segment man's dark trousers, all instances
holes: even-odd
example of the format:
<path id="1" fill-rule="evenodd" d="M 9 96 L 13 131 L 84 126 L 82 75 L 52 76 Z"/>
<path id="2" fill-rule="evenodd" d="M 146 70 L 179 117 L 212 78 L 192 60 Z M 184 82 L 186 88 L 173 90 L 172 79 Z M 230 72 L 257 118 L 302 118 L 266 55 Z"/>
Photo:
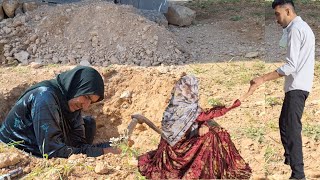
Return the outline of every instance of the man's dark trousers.
<path id="1" fill-rule="evenodd" d="M 279 120 L 279 124 L 281 139 L 285 152 L 284 154 L 285 158 L 285 164 L 290 165 L 291 169 L 292 169 L 292 173 L 290 178 L 298 179 L 305 178 L 304 169 L 303 157 L 302 146 L 302 135 L 301 137 L 302 126 L 301 119 L 305 105 L 305 102 L 310 92 L 299 90 L 293 90 L 286 93 L 282 108 L 281 113 Z"/>

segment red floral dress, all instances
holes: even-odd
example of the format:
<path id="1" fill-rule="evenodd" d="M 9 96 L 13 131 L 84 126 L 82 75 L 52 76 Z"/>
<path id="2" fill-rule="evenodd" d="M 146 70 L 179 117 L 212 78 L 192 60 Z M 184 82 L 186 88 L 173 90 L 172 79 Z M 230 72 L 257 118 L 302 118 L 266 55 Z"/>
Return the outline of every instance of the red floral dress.
<path id="1" fill-rule="evenodd" d="M 251 169 L 249 166 L 240 155 L 233 143 L 228 132 L 224 129 L 218 126 L 208 126 L 210 130 L 207 134 L 200 136 L 196 135 L 189 138 L 186 136 L 176 144 L 174 146 L 170 146 L 162 137 L 157 150 L 151 151 L 139 157 L 138 167 L 141 174 L 149 179 L 215 179 L 219 178 L 226 179 L 248 179 L 251 175 Z M 219 107 L 217 108 L 213 108 L 200 114 L 196 121 L 200 124 L 204 123 L 207 126 L 207 121 L 215 117 L 222 116 L 232 108 Z M 239 106 L 240 101 L 236 101 L 236 106 Z"/>

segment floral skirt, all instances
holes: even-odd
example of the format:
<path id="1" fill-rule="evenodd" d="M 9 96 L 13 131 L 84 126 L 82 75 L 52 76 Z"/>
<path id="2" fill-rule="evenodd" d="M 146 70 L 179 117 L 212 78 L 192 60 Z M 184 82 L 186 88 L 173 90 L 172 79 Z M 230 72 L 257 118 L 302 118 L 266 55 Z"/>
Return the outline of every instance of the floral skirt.
<path id="1" fill-rule="evenodd" d="M 210 131 L 202 137 L 197 136 L 187 139 L 180 140 L 175 146 L 171 147 L 162 137 L 157 150 L 151 151 L 140 156 L 138 163 L 139 172 L 148 179 L 215 179 L 219 178 L 224 179 L 248 179 L 251 175 L 251 169 L 249 166 L 240 155 L 233 143 L 228 132 L 224 129 L 220 127 L 210 127 Z"/>

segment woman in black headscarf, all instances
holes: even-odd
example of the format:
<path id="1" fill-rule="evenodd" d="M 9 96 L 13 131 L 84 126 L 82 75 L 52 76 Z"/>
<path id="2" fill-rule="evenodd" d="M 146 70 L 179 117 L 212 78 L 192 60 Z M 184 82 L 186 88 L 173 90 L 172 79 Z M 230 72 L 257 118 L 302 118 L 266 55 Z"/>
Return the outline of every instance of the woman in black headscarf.
<path id="1" fill-rule="evenodd" d="M 14 143 L 16 147 L 39 157 L 47 156 L 48 157 L 68 157 L 72 154 L 77 154 L 82 153 L 92 157 L 99 156 L 106 153 L 120 153 L 117 149 L 111 148 L 109 142 L 91 146 L 95 132 L 95 121 L 91 118 L 82 118 L 81 114 L 81 110 L 86 110 L 92 104 L 104 99 L 104 83 L 100 74 L 94 69 L 90 67 L 79 66 L 71 70 L 61 73 L 54 79 L 41 82 L 27 89 L 20 97 L 7 116 L 0 129 L 0 140 L 5 143 L 20 142 Z"/>

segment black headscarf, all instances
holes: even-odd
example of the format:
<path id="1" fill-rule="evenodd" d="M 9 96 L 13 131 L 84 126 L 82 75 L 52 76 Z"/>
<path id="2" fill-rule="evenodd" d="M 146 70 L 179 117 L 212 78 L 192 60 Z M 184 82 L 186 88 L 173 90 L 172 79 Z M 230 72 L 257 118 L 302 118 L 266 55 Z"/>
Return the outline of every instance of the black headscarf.
<path id="1" fill-rule="evenodd" d="M 102 78 L 100 74 L 93 68 L 85 66 L 78 66 L 70 70 L 62 73 L 58 75 L 55 79 L 43 81 L 34 85 L 29 88 L 21 95 L 19 99 L 27 93 L 32 90 L 42 86 L 49 87 L 53 88 L 57 94 L 56 94 L 61 101 L 60 104 L 67 104 L 68 101 L 73 98 L 78 97 L 82 95 L 98 95 L 99 97 L 98 101 L 104 100 L 104 83 Z"/>
<path id="2" fill-rule="evenodd" d="M 58 103 L 61 109 L 62 121 L 60 122 L 64 132 L 64 136 L 68 139 L 67 133 L 70 126 L 69 123 L 70 120 L 78 116 L 80 112 L 80 110 L 71 113 L 68 104 L 69 100 L 82 95 L 98 95 L 99 97 L 98 101 L 104 100 L 104 83 L 102 78 L 98 71 L 93 68 L 85 66 L 78 66 L 70 70 L 62 73 L 58 75 L 55 79 L 43 81 L 34 85 L 29 88 L 21 95 L 19 99 L 20 99 L 27 93 L 32 90 L 42 86 L 52 88 L 59 101 Z"/>
<path id="3" fill-rule="evenodd" d="M 94 69 L 90 67 L 84 66 L 79 66 L 69 71 L 64 72 L 58 75 L 56 79 L 58 85 L 61 90 L 65 96 L 67 101 L 68 101 L 73 98 L 83 95 L 98 95 L 99 97 L 98 101 L 100 101 L 104 99 L 104 83 L 102 78 L 100 74 Z"/>

